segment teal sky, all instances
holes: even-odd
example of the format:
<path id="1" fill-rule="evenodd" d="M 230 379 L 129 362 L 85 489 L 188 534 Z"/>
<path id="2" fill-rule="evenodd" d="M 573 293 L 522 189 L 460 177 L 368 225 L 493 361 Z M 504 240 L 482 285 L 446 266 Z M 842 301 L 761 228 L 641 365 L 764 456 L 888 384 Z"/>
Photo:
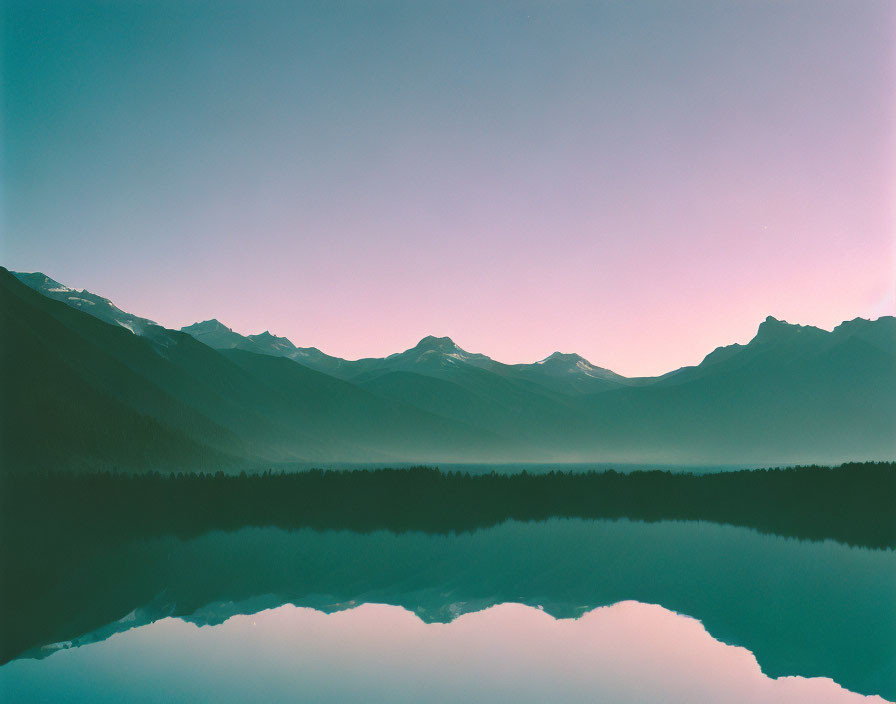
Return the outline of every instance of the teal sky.
<path id="1" fill-rule="evenodd" d="M 2 264 L 14 270 L 41 270 L 62 282 L 106 295 L 123 308 L 174 327 L 215 316 L 244 334 L 266 329 L 342 357 L 378 356 L 409 347 L 425 334 L 450 335 L 462 346 L 508 362 L 534 361 L 560 348 L 625 374 L 653 374 L 695 362 L 717 345 L 748 340 L 766 315 L 829 328 L 845 319 L 894 313 L 894 188 L 896 184 L 896 5 L 888 0 L 693 2 L 92 2 L 1 0 L 3 11 L 2 80 Z"/>

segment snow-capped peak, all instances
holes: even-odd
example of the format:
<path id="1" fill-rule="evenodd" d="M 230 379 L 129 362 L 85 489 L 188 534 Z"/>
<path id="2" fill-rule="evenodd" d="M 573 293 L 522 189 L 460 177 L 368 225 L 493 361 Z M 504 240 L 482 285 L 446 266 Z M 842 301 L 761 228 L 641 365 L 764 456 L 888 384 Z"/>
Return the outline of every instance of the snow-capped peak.
<path id="1" fill-rule="evenodd" d="M 579 374 L 595 378 L 605 379 L 618 377 L 615 373 L 603 368 L 594 365 L 580 355 L 573 353 L 563 353 L 558 351 L 535 363 L 544 368 L 547 373 L 555 375 L 560 374 Z"/>
<path id="2" fill-rule="evenodd" d="M 93 293 L 85 289 L 78 290 L 60 283 L 40 272 L 27 273 L 17 272 L 10 272 L 20 281 L 45 296 L 64 303 L 73 308 L 80 310 L 108 323 L 120 326 L 135 334 L 142 335 L 146 334 L 149 328 L 156 325 L 153 321 L 139 317 L 121 310 L 108 299 Z"/>

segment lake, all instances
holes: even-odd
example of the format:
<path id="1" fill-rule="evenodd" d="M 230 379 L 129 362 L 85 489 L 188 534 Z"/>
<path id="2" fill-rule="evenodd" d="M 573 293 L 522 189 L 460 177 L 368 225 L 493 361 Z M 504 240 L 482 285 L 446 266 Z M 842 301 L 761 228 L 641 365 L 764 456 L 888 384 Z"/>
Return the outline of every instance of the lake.
<path id="1" fill-rule="evenodd" d="M 702 522 L 558 519 L 537 522 L 511 521 L 470 532 L 446 533 L 255 528 L 209 532 L 190 538 L 167 536 L 125 540 L 78 551 L 46 577 L 53 585 L 40 604 L 5 604 L 12 632 L 29 646 L 0 668 L 0 698 L 8 701 L 100 701 L 200 700 L 401 701 L 855 701 L 859 694 L 896 698 L 896 552 L 763 534 L 749 528 Z"/>

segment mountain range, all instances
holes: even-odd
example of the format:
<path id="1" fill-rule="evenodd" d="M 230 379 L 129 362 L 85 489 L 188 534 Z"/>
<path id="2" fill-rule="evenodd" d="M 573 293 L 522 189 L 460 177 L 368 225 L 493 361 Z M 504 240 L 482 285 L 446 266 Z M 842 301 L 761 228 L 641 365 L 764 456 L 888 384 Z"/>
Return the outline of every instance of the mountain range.
<path id="1" fill-rule="evenodd" d="M 446 337 L 424 337 L 414 348 L 382 358 L 343 360 L 267 332 L 243 337 L 215 319 L 173 330 L 121 310 L 104 297 L 67 287 L 40 273 L 12 273 L 0 268 L 0 325 L 2 329 L 2 462 L 7 470 L 83 469 L 236 471 L 314 462 L 606 462 L 706 464 L 777 464 L 896 458 L 896 317 L 846 321 L 831 331 L 766 318 L 749 344 L 718 347 L 699 364 L 652 378 L 625 378 L 573 354 L 555 353 L 535 364 L 505 364 L 463 349 Z"/>
<path id="2" fill-rule="evenodd" d="M 629 383 L 627 379 L 608 370 L 594 366 L 577 354 L 565 354 L 557 352 L 534 364 L 505 365 L 482 354 L 466 352 L 447 337 L 427 336 L 411 349 L 382 358 L 367 358 L 353 361 L 330 356 L 313 347 L 297 347 L 285 337 L 278 337 L 267 331 L 256 335 L 243 336 L 236 333 L 216 319 L 180 328 L 185 332 L 215 349 L 239 349 L 256 353 L 289 358 L 311 368 L 347 380 L 358 379 L 387 372 L 403 371 L 431 376 L 452 376 L 464 365 L 486 370 L 510 378 L 527 379 L 553 389 L 569 392 L 589 392 Z"/>

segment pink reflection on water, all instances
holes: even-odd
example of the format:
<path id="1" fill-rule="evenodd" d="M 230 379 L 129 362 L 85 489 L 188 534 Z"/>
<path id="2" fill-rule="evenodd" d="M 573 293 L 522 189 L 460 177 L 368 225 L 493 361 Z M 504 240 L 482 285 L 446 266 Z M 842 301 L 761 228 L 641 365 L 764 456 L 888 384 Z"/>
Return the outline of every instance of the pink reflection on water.
<path id="1" fill-rule="evenodd" d="M 462 616 L 449 624 L 427 624 L 401 607 L 368 604 L 331 614 L 289 605 L 249 616 L 235 616 L 219 626 L 201 628 L 172 618 L 114 636 L 104 642 L 58 653 L 42 661 L 16 661 L 0 669 L 0 694 L 14 697 L 18 694 L 57 696 L 64 692 L 68 701 L 156 701 L 169 698 L 190 701 L 563 702 L 768 703 L 884 702 L 880 697 L 865 697 L 845 690 L 829 679 L 793 677 L 771 679 L 762 673 L 752 652 L 716 641 L 698 621 L 653 605 L 625 602 L 591 611 L 578 620 L 558 620 L 537 609 L 517 604 L 505 604 Z"/>

